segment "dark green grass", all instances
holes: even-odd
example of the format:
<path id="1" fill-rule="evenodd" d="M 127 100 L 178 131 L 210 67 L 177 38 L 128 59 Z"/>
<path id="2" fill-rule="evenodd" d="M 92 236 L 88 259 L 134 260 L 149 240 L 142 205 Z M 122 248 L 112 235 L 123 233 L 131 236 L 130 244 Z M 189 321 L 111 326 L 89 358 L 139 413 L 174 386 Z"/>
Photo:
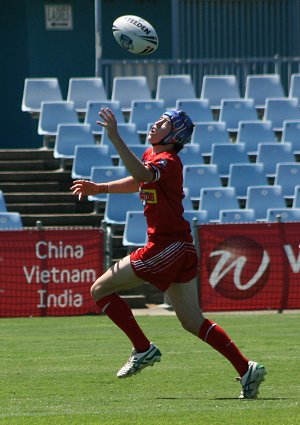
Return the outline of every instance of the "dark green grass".
<path id="1" fill-rule="evenodd" d="M 139 322 L 151 340 L 155 341 L 163 353 L 162 362 L 131 378 L 121 380 L 116 378 L 116 372 L 129 357 L 131 346 L 125 336 L 104 316 L 60 318 L 0 319 L 1 344 L 0 349 L 0 424 L 42 425 L 46 424 L 71 425 L 120 425 L 180 424 L 231 425 L 295 425 L 300 424 L 300 345 L 299 314 L 290 314 L 208 315 L 225 328 L 248 357 L 264 363 L 268 370 L 267 380 L 262 384 L 260 398 L 256 400 L 239 400 L 240 384 L 234 381 L 236 373 L 230 364 L 203 342 L 182 330 L 175 317 L 138 317 Z"/>

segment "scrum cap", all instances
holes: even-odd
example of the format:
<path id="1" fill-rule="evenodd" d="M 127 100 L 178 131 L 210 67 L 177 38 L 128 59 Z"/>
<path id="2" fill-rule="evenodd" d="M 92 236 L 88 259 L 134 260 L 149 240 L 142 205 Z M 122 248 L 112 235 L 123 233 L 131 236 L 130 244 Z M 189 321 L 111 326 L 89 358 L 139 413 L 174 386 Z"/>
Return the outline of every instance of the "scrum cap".
<path id="1" fill-rule="evenodd" d="M 182 147 L 189 142 L 193 132 L 194 125 L 188 115 L 184 111 L 180 110 L 171 110 L 163 113 L 163 116 L 167 116 L 171 121 L 172 127 L 170 132 L 159 144 L 163 145 L 170 144 L 176 144 Z"/>

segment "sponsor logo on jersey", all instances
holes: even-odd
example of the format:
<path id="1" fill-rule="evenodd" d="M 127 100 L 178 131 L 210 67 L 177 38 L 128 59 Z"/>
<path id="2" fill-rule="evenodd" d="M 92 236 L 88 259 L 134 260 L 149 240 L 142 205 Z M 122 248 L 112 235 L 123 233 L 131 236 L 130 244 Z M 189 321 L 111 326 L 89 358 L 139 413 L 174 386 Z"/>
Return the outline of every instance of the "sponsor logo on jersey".
<path id="1" fill-rule="evenodd" d="M 157 204 L 157 194 L 155 189 L 145 189 L 143 188 L 140 192 L 140 197 L 144 205 L 147 204 Z"/>

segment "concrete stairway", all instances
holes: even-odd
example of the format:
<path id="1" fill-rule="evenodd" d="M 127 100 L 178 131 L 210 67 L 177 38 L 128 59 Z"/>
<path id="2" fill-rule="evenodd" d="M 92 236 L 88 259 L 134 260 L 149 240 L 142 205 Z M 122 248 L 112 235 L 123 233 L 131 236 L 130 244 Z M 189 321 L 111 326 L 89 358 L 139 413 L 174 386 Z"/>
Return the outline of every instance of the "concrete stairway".
<path id="1" fill-rule="evenodd" d="M 24 227 L 35 226 L 37 221 L 40 220 L 43 226 L 51 226 L 55 227 L 64 226 L 85 226 L 100 227 L 103 216 L 103 210 L 96 213 L 94 211 L 94 205 L 86 199 L 80 202 L 69 190 L 72 183 L 71 174 L 70 170 L 65 171 L 60 168 L 60 161 L 53 158 L 53 151 L 50 149 L 26 149 L 22 150 L 0 150 L 0 188 L 4 194 L 7 205 L 8 211 L 16 211 L 21 214 Z"/>

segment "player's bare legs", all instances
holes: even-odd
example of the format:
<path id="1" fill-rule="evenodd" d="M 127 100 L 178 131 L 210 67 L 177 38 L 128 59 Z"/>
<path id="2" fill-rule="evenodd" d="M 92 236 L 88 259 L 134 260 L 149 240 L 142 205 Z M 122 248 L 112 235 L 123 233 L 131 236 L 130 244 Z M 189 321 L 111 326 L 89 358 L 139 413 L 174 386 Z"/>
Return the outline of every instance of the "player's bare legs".
<path id="1" fill-rule="evenodd" d="M 209 320 L 204 318 L 201 310 L 199 304 L 196 282 L 194 280 L 188 283 L 174 283 L 168 288 L 167 293 L 178 318 L 182 324 L 183 328 L 202 339 L 210 345 L 230 361 L 239 374 L 242 387 L 240 398 L 256 398 L 261 382 L 263 382 L 266 372 L 264 366 L 249 360 L 240 352 L 238 348 L 221 327 Z"/>
<path id="2" fill-rule="evenodd" d="M 133 288 L 139 286 L 145 282 L 134 273 L 130 263 L 130 257 L 127 256 L 111 267 L 101 276 L 96 280 L 91 289 L 91 293 L 97 305 L 127 336 L 131 341 L 134 347 L 133 351 L 126 364 L 121 368 L 117 374 L 118 378 L 123 378 L 131 376 L 148 366 L 153 366 L 155 362 L 159 362 L 161 357 L 160 351 L 154 344 L 150 342 L 141 329 L 135 319 L 129 306 L 121 297 L 116 294 L 119 290 Z"/>

